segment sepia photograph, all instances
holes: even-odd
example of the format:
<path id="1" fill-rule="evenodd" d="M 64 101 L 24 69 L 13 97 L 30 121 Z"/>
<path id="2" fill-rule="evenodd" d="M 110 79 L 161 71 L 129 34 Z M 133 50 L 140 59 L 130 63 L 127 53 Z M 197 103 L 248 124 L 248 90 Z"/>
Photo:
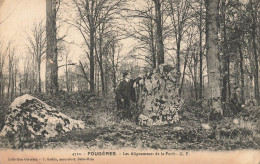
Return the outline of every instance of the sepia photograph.
<path id="1" fill-rule="evenodd" d="M 260 61 L 260 1 L 256 0 L 0 0 L 0 164 L 32 163 L 90 163 L 94 164 L 107 163 L 157 163 L 174 164 L 179 163 L 222 164 L 226 163 L 245 164 L 260 164 Z"/>

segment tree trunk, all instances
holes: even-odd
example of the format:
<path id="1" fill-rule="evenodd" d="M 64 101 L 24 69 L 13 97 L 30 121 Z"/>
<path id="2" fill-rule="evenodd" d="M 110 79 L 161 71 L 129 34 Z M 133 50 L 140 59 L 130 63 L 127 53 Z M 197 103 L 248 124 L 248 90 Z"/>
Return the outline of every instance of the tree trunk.
<path id="1" fill-rule="evenodd" d="M 103 66 L 101 66 L 100 69 L 100 74 L 101 82 L 101 86 L 102 94 L 105 95 L 105 88 L 104 75 Z"/>
<path id="2" fill-rule="evenodd" d="M 224 40 L 223 51 L 223 68 L 222 72 L 223 74 L 223 78 L 222 95 L 222 101 L 224 102 L 228 101 L 229 96 L 228 95 L 228 86 L 229 76 L 228 72 L 229 68 L 229 55 L 227 53 L 227 44 L 226 27 L 226 9 L 226 0 L 222 0 L 222 15 L 223 21 L 223 36 Z"/>
<path id="3" fill-rule="evenodd" d="M 115 44 L 113 44 L 112 47 L 112 61 L 113 75 L 113 86 L 115 92 L 116 86 L 116 67 L 114 59 L 115 61 Z"/>
<path id="4" fill-rule="evenodd" d="M 2 70 L 0 70 L 0 101 L 3 97 L 2 95 L 3 85 L 3 77 Z M 0 62 L 0 67 L 1 67 L 1 63 Z M 1 59 L 0 58 L 0 60 L 1 60 Z M 0 68 L 1 69 L 3 68 Z"/>
<path id="5" fill-rule="evenodd" d="M 185 57 L 184 66 L 184 67 L 181 80 L 181 84 L 179 90 L 179 95 L 181 96 L 183 86 L 185 77 L 185 73 L 187 65 L 188 54 L 189 52 L 188 50 Z"/>
<path id="6" fill-rule="evenodd" d="M 181 39 L 181 35 L 179 31 L 178 36 L 179 36 L 177 40 L 177 46 L 176 44 L 177 48 L 176 50 L 177 60 L 177 72 L 180 73 L 180 61 L 181 63 L 180 58 L 180 53 Z"/>
<path id="7" fill-rule="evenodd" d="M 0 54 L 0 99 L 1 101 L 3 97 L 2 97 L 3 83 L 3 64 L 2 57 L 3 59 L 1 52 Z"/>
<path id="8" fill-rule="evenodd" d="M 159 0 L 153 0 L 154 4 L 155 4 L 156 16 L 156 23 L 157 31 L 156 35 L 157 55 L 157 62 L 158 62 L 157 66 L 158 66 L 163 63 L 164 63 L 164 51 L 163 34 L 162 20 L 161 7 L 161 1 Z"/>
<path id="9" fill-rule="evenodd" d="M 99 27 L 100 36 L 99 41 L 99 62 L 98 60 L 100 71 L 101 82 L 102 92 L 103 96 L 105 93 L 105 87 L 104 78 L 103 63 L 103 53 L 102 49 L 103 41 L 103 33 L 104 31 L 102 26 L 102 30 L 100 26 Z"/>
<path id="10" fill-rule="evenodd" d="M 15 69 L 14 82 L 14 97 L 17 97 L 17 86 L 16 88 L 17 84 L 17 65 Z"/>
<path id="11" fill-rule="evenodd" d="M 33 62 L 31 70 L 32 72 L 32 77 L 31 75 L 32 81 L 31 79 L 32 91 L 33 93 L 37 91 L 38 88 L 36 87 L 38 86 L 37 73 L 35 73 L 39 71 L 35 70 L 35 67 L 39 67 L 36 65 L 36 62 L 33 57 Z"/>
<path id="12" fill-rule="evenodd" d="M 57 92 L 58 92 L 58 69 L 57 56 L 58 58 L 57 51 L 57 44 L 56 31 L 57 33 L 56 26 L 56 1 L 54 0 L 46 0 L 46 40 L 47 44 L 46 51 L 46 92 L 49 94 L 53 94 Z"/>
<path id="13" fill-rule="evenodd" d="M 90 27 L 90 51 L 89 55 L 90 65 L 90 91 L 93 92 L 94 92 L 95 88 L 95 85 L 94 81 L 95 77 L 95 68 L 94 53 L 94 46 L 95 48 L 94 42 L 95 44 L 94 39 L 94 31 L 93 27 Z"/>
<path id="14" fill-rule="evenodd" d="M 219 113 L 223 115 L 223 111 L 222 109 L 221 102 L 220 75 L 219 65 L 220 62 L 218 58 L 218 33 L 217 22 L 218 10 L 216 10 L 218 7 L 218 0 L 206 0 L 207 6 L 206 10 L 207 14 L 207 26 L 208 30 L 207 35 L 208 35 L 206 40 L 207 40 L 206 44 L 207 50 L 207 57 L 208 77 L 208 96 L 210 101 L 211 107 L 211 109 L 217 113 Z"/>
<path id="15" fill-rule="evenodd" d="M 153 64 L 153 68 L 156 68 L 156 61 L 157 63 L 156 58 L 156 51 L 154 37 L 154 26 L 152 18 L 150 22 L 151 28 L 151 37 L 150 35 L 151 39 L 151 48 L 152 54 Z"/>
<path id="16" fill-rule="evenodd" d="M 11 85 L 11 97 L 10 95 L 11 100 L 10 98 L 11 102 L 14 100 L 14 91 L 15 87 L 14 89 L 15 84 L 15 80 L 14 77 L 15 79 L 14 74 L 15 74 L 14 71 L 12 71 L 11 80 L 12 78 L 11 82 L 12 80 Z"/>
<path id="17" fill-rule="evenodd" d="M 8 100 L 10 98 L 10 94 L 11 84 L 12 80 L 11 82 L 12 78 L 11 80 L 12 76 L 12 62 L 10 48 L 9 49 L 9 67 L 8 72 L 9 70 L 8 81 L 8 93 L 7 91 L 8 95 Z"/>
<path id="18" fill-rule="evenodd" d="M 244 76 L 243 61 L 243 55 L 241 47 L 242 46 L 238 43 L 239 52 L 240 56 L 240 73 L 241 87 L 241 100 L 244 105 L 245 101 L 245 99 L 244 96 L 245 98 L 244 93 L 244 82 L 245 84 L 244 80 Z"/>
<path id="19" fill-rule="evenodd" d="M 40 66 L 41 68 L 41 63 L 42 62 L 38 61 L 38 92 L 41 93 L 41 69 Z"/>
<path id="20" fill-rule="evenodd" d="M 95 84 L 97 95 L 101 94 L 99 92 L 99 72 L 97 69 L 95 72 Z"/>
<path id="21" fill-rule="evenodd" d="M 200 29 L 199 38 L 200 38 L 199 43 L 200 48 L 199 63 L 200 61 L 199 66 L 199 75 L 200 81 L 199 94 L 199 98 L 202 99 L 203 97 L 203 59 L 202 44 L 202 19 L 203 16 L 201 15 L 203 14 L 202 9 L 202 0 L 200 2 L 200 16 L 199 31 Z"/>
<path id="22" fill-rule="evenodd" d="M 106 56 L 105 62 L 104 60 L 105 64 L 104 78 L 104 82 L 105 96 L 108 92 L 108 72 L 109 74 L 108 69 L 108 59 L 106 54 L 105 58 Z"/>
<path id="23" fill-rule="evenodd" d="M 22 93 L 22 76 L 20 75 L 19 89 L 19 94 L 21 97 Z"/>
<path id="24" fill-rule="evenodd" d="M 195 99 L 198 100 L 199 96 L 198 92 L 197 79 L 197 65 L 198 61 L 197 58 L 197 54 L 196 52 L 195 52 L 194 56 L 195 54 L 194 59 L 194 87 Z"/>
<path id="25" fill-rule="evenodd" d="M 65 69 L 66 73 L 65 71 L 66 81 L 66 91 L 69 92 L 70 92 L 69 86 L 69 82 L 68 71 L 68 56 L 66 53 L 66 64 Z"/>
<path id="26" fill-rule="evenodd" d="M 256 28 L 257 22 L 257 11 L 256 7 L 254 10 L 254 4 L 251 0 L 250 4 L 251 6 L 252 25 L 251 27 L 252 29 L 252 37 L 253 45 L 253 49 L 255 64 L 254 78 L 255 92 L 255 98 L 257 102 L 258 106 L 260 104 L 259 89 L 259 67 L 258 62 L 257 45 L 256 37 L 257 35 L 257 26 Z"/>

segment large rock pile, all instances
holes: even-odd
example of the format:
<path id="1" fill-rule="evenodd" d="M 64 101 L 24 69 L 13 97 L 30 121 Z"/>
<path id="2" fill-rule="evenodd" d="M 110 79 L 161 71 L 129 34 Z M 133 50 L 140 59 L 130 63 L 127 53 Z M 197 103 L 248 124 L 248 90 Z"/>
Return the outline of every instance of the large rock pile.
<path id="1" fill-rule="evenodd" d="M 139 96 L 138 103 L 138 109 L 142 109 L 141 113 L 138 118 L 139 125 L 158 125 L 171 124 L 179 120 L 178 112 L 181 107 L 181 100 L 178 94 L 179 88 L 180 75 L 177 72 L 175 68 L 169 65 L 163 64 L 158 68 L 153 70 L 153 72 L 148 75 L 143 79 L 139 81 L 139 83 L 137 91 Z"/>
<path id="2" fill-rule="evenodd" d="M 65 132 L 71 131 L 71 130 L 79 128 L 83 129 L 85 126 L 83 121 L 74 120 L 60 112 L 56 109 L 50 106 L 38 99 L 30 95 L 26 94 L 15 99 L 10 106 L 10 110 L 5 120 L 5 125 L 1 131 L 0 136 L 19 136 L 21 140 L 32 140 L 42 138 L 47 138 L 54 137 L 59 134 Z"/>

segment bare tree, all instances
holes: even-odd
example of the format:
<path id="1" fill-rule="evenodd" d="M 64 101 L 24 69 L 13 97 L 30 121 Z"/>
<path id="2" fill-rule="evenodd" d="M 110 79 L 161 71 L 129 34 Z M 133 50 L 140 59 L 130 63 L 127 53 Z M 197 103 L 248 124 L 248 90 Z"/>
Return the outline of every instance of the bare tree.
<path id="1" fill-rule="evenodd" d="M 133 47 L 132 53 L 132 57 L 136 59 L 140 59 L 143 60 L 149 64 L 152 68 L 156 68 L 157 59 L 156 56 L 156 27 L 155 20 L 154 5 L 152 1 L 150 0 L 146 0 L 145 3 L 145 7 L 142 8 L 144 9 L 128 9 L 128 11 L 126 15 L 124 15 L 124 19 L 127 23 L 127 26 L 122 30 L 126 32 L 123 34 L 127 37 L 135 39 L 137 42 L 136 46 Z M 137 51 L 140 52 L 137 56 Z"/>
<path id="2" fill-rule="evenodd" d="M 114 16 L 120 12 L 120 6 L 126 1 L 124 0 L 118 0 L 114 1 L 110 0 L 73 0 L 73 2 L 76 8 L 77 12 L 77 17 L 74 21 L 70 22 L 70 24 L 77 28 L 81 34 L 89 51 L 87 52 L 86 53 L 89 59 L 90 71 L 90 90 L 94 92 L 95 86 L 94 87 L 95 71 L 95 49 L 97 41 L 96 40 L 96 32 L 97 34 L 99 27 L 101 31 L 104 30 L 104 25 L 108 25 L 106 23 L 115 19 Z M 100 39 L 102 39 L 101 36 Z"/>
<path id="3" fill-rule="evenodd" d="M 9 42 L 7 47 L 5 49 L 4 46 L 3 42 L 0 42 L 0 99 L 4 97 L 4 72 L 5 58 L 6 60 L 8 50 L 10 45 L 10 42 Z"/>
<path id="4" fill-rule="evenodd" d="M 35 60 L 37 64 L 38 80 L 38 92 L 41 92 L 41 64 L 44 58 L 45 50 L 46 52 L 46 47 L 45 28 L 42 23 L 42 22 L 37 23 L 35 22 L 33 27 L 31 31 L 31 35 L 29 34 L 27 34 L 27 39 L 28 43 L 27 47 L 29 52 Z"/>
<path id="5" fill-rule="evenodd" d="M 14 99 L 14 87 L 15 83 L 14 85 L 15 80 L 14 77 L 16 73 L 17 69 L 15 69 L 15 68 L 17 64 L 17 60 L 15 56 L 15 50 L 16 50 L 14 46 L 10 44 L 8 47 L 8 52 L 7 50 L 8 58 L 8 81 L 7 96 L 10 102 L 11 101 Z"/>
<path id="6" fill-rule="evenodd" d="M 188 21 L 193 17 L 191 7 L 192 9 L 192 1 L 190 0 L 177 0 L 179 1 L 172 0 L 168 0 L 169 12 L 169 14 L 171 18 L 171 22 L 173 27 L 173 31 L 175 40 L 176 50 L 176 65 L 178 73 L 180 73 L 180 69 L 181 59 L 180 57 L 181 53 L 181 43 L 185 33 L 187 33 L 190 28 L 189 27 L 194 23 Z"/>
<path id="7" fill-rule="evenodd" d="M 119 44 L 115 39 L 110 46 L 110 55 L 108 56 L 108 60 L 110 61 L 112 69 L 112 73 L 113 85 L 114 90 L 115 90 L 117 82 L 117 74 L 116 74 L 118 70 L 119 64 L 121 61 L 122 63 L 123 58 L 120 58 L 120 54 L 122 50 L 122 44 Z"/>

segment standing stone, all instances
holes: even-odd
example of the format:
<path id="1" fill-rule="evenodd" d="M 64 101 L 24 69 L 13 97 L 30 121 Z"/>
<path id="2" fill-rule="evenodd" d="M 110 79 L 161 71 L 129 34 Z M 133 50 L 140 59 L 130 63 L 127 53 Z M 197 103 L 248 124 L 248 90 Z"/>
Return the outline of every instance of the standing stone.
<path id="1" fill-rule="evenodd" d="M 141 125 L 160 125 L 171 124 L 179 120 L 178 112 L 181 108 L 181 100 L 178 94 L 180 80 L 180 76 L 175 68 L 171 66 L 166 64 L 162 64 L 146 77 L 139 81 L 138 91 L 139 93 L 138 108 L 141 109 L 141 113 L 138 117 L 138 123 Z"/>

